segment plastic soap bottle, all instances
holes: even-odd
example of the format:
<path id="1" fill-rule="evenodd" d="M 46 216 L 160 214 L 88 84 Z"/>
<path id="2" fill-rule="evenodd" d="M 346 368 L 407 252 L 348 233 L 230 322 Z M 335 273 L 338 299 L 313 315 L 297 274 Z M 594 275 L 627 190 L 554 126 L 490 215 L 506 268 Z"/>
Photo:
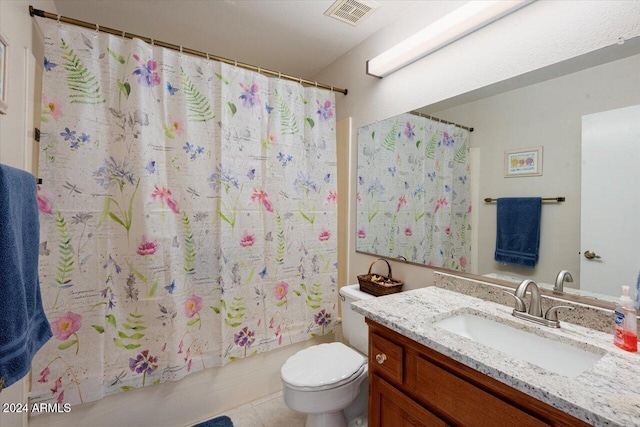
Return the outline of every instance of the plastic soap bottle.
<path id="1" fill-rule="evenodd" d="M 614 338 L 614 344 L 623 349 L 632 352 L 637 352 L 637 325 L 636 310 L 634 302 L 629 296 L 629 286 L 622 286 L 623 294 L 616 304 L 615 313 Z"/>

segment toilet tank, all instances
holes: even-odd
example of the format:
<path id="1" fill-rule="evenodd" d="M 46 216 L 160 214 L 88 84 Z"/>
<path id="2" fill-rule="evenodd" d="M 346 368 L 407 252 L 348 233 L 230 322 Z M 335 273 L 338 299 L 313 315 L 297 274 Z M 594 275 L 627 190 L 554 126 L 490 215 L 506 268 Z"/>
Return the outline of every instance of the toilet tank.
<path id="1" fill-rule="evenodd" d="M 375 296 L 365 293 L 359 290 L 359 284 L 344 286 L 339 290 L 342 310 L 342 329 L 345 340 L 351 346 L 359 351 L 364 355 L 368 355 L 368 328 L 365 322 L 364 316 L 356 312 L 351 309 L 351 303 L 353 302 L 375 298 Z"/>

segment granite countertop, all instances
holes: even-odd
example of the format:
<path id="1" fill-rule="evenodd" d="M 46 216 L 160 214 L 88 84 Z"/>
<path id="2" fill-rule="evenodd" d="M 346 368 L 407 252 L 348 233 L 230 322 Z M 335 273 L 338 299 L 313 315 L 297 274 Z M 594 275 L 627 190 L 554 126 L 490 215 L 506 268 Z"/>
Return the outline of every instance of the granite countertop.
<path id="1" fill-rule="evenodd" d="M 612 335 L 562 321 L 560 329 L 546 327 L 513 317 L 511 308 L 499 304 L 435 287 L 429 287 L 353 303 L 353 309 L 368 318 L 478 371 L 595 426 L 622 426 L 640 425 L 640 355 L 619 349 L 612 344 Z M 589 351 L 604 354 L 592 367 L 576 377 L 570 378 L 553 373 L 535 365 L 512 357 L 486 346 L 435 326 L 434 322 L 462 313 L 480 315 L 538 335 L 564 342 Z"/>

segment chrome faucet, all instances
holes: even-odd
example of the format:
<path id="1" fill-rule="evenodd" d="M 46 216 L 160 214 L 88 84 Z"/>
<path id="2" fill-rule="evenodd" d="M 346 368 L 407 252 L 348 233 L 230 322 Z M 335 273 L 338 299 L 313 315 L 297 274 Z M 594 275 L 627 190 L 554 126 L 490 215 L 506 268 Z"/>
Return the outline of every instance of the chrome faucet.
<path id="1" fill-rule="evenodd" d="M 554 291 L 563 292 L 563 285 L 565 281 L 568 282 L 573 282 L 573 279 L 571 273 L 567 270 L 561 270 L 558 274 L 556 280 L 554 288 Z"/>
<path id="2" fill-rule="evenodd" d="M 540 297 L 540 292 L 536 283 L 531 280 L 524 280 L 516 289 L 515 294 L 507 293 L 515 298 L 516 306 L 512 312 L 513 316 L 549 327 L 559 328 L 560 324 L 556 314 L 559 309 L 574 309 L 573 307 L 567 306 L 556 306 L 549 308 L 543 316 Z M 531 298 L 528 310 L 527 311 L 525 300 L 526 293 L 530 288 Z"/>
<path id="3" fill-rule="evenodd" d="M 524 301 L 525 296 L 528 288 L 531 288 L 531 300 L 528 311 L 528 314 L 534 316 L 542 318 L 542 309 L 540 303 L 540 294 L 539 289 L 536 283 L 532 280 L 524 280 L 517 288 L 515 292 L 515 297 L 520 299 Z"/>

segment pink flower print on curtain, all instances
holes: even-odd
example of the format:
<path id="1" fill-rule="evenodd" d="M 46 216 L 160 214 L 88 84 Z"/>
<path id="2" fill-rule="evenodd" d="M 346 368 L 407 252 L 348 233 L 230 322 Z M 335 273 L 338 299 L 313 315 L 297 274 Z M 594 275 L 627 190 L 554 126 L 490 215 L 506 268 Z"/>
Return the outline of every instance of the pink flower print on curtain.
<path id="1" fill-rule="evenodd" d="M 403 195 L 399 197 L 398 201 L 397 208 L 396 212 L 399 212 L 402 206 L 406 206 L 407 205 L 407 201 L 406 196 Z"/>
<path id="2" fill-rule="evenodd" d="M 148 241 L 146 236 L 142 236 L 141 242 L 137 250 L 138 255 L 143 256 L 147 256 L 155 254 L 157 250 L 159 245 L 158 245 L 157 241 Z"/>
<path id="3" fill-rule="evenodd" d="M 275 211 L 273 205 L 268 198 L 268 194 L 260 188 L 259 190 L 254 188 L 253 193 L 251 197 L 251 202 L 257 201 L 263 206 L 266 211 L 271 212 Z"/>
<path id="4" fill-rule="evenodd" d="M 249 247 L 254 245 L 255 241 L 255 235 L 251 234 L 249 234 L 247 230 L 245 230 L 239 242 L 240 246 L 245 247 Z"/>
<path id="5" fill-rule="evenodd" d="M 326 202 L 324 203 L 337 203 L 337 192 L 333 190 L 330 190 L 326 199 Z"/>
<path id="6" fill-rule="evenodd" d="M 192 295 L 184 302 L 184 309 L 186 317 L 192 320 L 187 321 L 187 326 L 191 326 L 197 323 L 199 324 L 198 329 L 200 329 L 202 325 L 200 312 L 202 308 L 202 298 L 196 295 Z"/>
<path id="7" fill-rule="evenodd" d="M 56 99 L 43 94 L 42 97 L 42 103 L 43 107 L 42 114 L 42 121 L 47 122 L 49 121 L 48 117 L 51 117 L 53 120 L 58 121 L 63 117 L 62 108 L 62 104 Z"/>
<path id="8" fill-rule="evenodd" d="M 38 382 L 42 383 L 46 383 L 48 380 L 48 375 L 50 375 L 50 370 L 48 366 L 40 372 Z"/>
<path id="9" fill-rule="evenodd" d="M 57 393 L 58 389 L 62 386 L 62 378 L 59 378 L 55 380 L 54 385 L 51 389 L 52 394 L 53 393 Z"/>
<path id="10" fill-rule="evenodd" d="M 170 197 L 173 193 L 163 185 L 159 186 L 155 184 L 154 189 L 151 195 L 152 201 L 160 200 L 163 206 L 166 204 L 172 212 L 178 214 L 180 211 L 176 201 Z"/>
<path id="11" fill-rule="evenodd" d="M 37 185 L 37 200 L 38 208 L 41 213 L 50 214 L 52 214 L 52 205 L 48 197 L 43 194 L 42 187 L 39 185 Z"/>
<path id="12" fill-rule="evenodd" d="M 283 281 L 277 284 L 275 289 L 274 292 L 275 299 L 279 301 L 277 304 L 278 307 L 285 305 L 286 306 L 288 299 L 287 301 L 287 296 L 289 289 L 289 283 Z"/>
<path id="13" fill-rule="evenodd" d="M 318 240 L 322 241 L 326 241 L 330 239 L 331 235 L 330 231 L 323 228 L 320 233 L 318 237 Z"/>
<path id="14" fill-rule="evenodd" d="M 77 334 L 81 327 L 82 317 L 81 315 L 69 311 L 59 318 L 51 323 L 52 330 L 54 335 L 58 340 L 65 341 L 64 343 L 59 345 L 58 349 L 63 350 L 67 349 L 76 344 L 76 350 L 75 354 L 77 355 L 79 351 L 79 338 Z M 69 339 L 73 335 L 75 339 L 69 340 Z"/>

